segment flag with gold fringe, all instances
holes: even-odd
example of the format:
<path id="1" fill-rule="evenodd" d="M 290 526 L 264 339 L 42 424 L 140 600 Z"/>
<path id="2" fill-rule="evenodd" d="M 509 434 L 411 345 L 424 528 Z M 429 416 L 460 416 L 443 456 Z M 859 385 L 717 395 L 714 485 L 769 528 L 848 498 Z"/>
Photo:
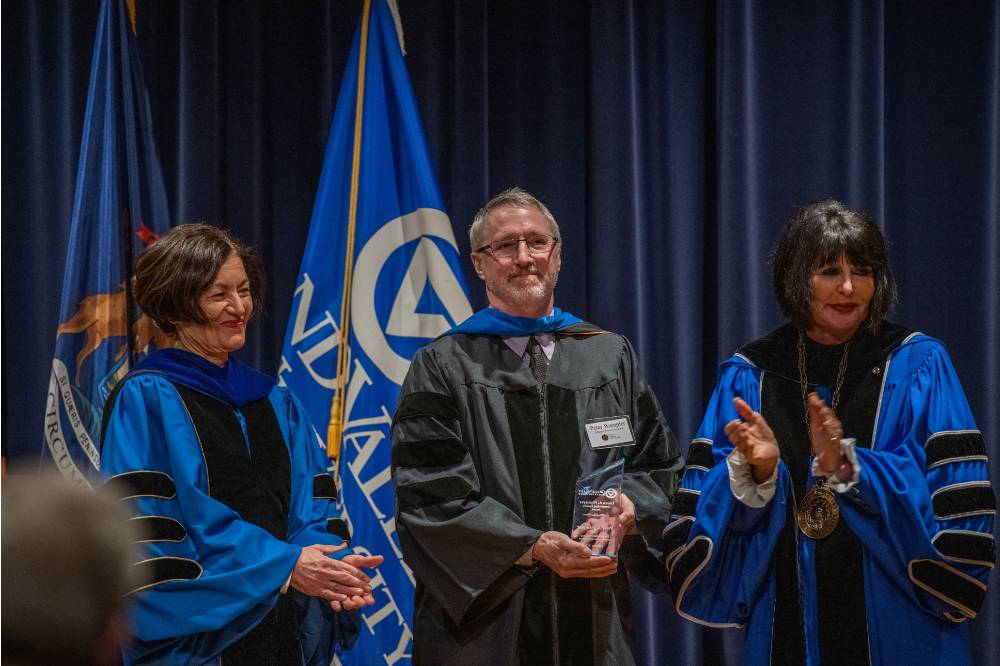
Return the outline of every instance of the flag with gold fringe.
<path id="1" fill-rule="evenodd" d="M 375 605 L 362 609 L 361 638 L 352 650 L 340 657 L 344 664 L 392 664 L 410 659 L 414 579 L 403 561 L 395 531 L 393 487 L 390 480 L 391 422 L 401 384 L 416 349 L 471 315 L 452 227 L 434 176 L 404 58 L 401 31 L 395 6 L 386 0 L 365 0 L 361 19 L 343 77 L 286 334 L 279 372 L 280 382 L 290 387 L 305 407 L 329 451 L 340 482 L 343 518 L 351 529 L 354 549 L 385 555 L 386 560 L 372 580 Z"/>

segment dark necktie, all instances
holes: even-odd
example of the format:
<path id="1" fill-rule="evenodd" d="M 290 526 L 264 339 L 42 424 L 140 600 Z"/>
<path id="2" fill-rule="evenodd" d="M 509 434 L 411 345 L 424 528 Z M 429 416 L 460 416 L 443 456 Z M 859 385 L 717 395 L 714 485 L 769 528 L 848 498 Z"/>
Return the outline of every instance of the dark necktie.
<path id="1" fill-rule="evenodd" d="M 529 353 L 529 366 L 534 377 L 539 384 L 543 383 L 545 378 L 548 361 L 542 348 L 535 336 L 530 336 L 526 351 Z"/>

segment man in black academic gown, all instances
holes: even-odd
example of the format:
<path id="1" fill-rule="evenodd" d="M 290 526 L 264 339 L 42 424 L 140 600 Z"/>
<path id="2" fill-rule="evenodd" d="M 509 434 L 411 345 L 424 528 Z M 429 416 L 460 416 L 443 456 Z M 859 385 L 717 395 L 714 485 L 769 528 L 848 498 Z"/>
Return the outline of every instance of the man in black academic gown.
<path id="1" fill-rule="evenodd" d="M 632 664 L 628 635 L 628 591 L 625 568 L 651 556 L 663 562 L 660 539 L 684 462 L 650 387 L 644 382 L 632 346 L 623 336 L 602 330 L 554 307 L 554 289 L 560 269 L 561 238 L 554 218 L 542 202 L 517 187 L 495 196 L 477 215 L 470 229 L 473 265 L 485 283 L 490 306 L 417 352 L 402 388 L 393 426 L 393 478 L 397 495 L 397 528 L 405 559 L 416 578 L 413 658 L 416 664 Z M 617 520 L 625 537 L 618 560 L 591 556 L 591 549 L 571 537 L 577 478 L 621 460 L 625 463 Z M 601 432 L 618 432 L 611 447 Z"/>

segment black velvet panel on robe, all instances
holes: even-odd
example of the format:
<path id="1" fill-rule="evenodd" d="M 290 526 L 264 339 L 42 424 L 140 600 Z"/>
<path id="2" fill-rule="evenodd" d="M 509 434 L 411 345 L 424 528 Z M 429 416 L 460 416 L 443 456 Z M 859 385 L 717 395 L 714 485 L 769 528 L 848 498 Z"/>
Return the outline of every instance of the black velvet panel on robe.
<path id="1" fill-rule="evenodd" d="M 397 493 L 397 529 L 404 554 L 416 577 L 413 656 L 415 664 L 634 664 L 629 641 L 628 553 L 660 546 L 647 540 L 622 551 L 618 573 L 607 578 L 563 580 L 540 564 L 516 565 L 544 530 L 570 531 L 577 478 L 617 460 L 624 460 L 623 492 L 636 504 L 637 520 L 659 538 L 667 522 L 683 459 L 653 395 L 642 379 L 630 344 L 620 336 L 589 329 L 573 335 L 557 334 L 555 350 L 540 385 L 526 361 L 495 335 L 457 335 L 441 337 L 417 352 L 404 383 L 393 425 L 393 479 Z M 629 448 L 590 449 L 585 428 L 588 419 L 628 416 L 637 441 Z M 444 492 L 453 486 L 463 492 Z"/>
<path id="2" fill-rule="evenodd" d="M 822 663 L 869 664 L 862 545 L 842 519 L 832 534 L 816 541 L 815 548 L 820 659 Z M 774 432 L 781 449 L 781 457 L 790 472 L 796 507 L 813 483 L 810 474 L 811 452 L 798 371 L 797 331 L 792 325 L 786 325 L 739 351 L 764 371 L 762 376 L 761 411 Z M 858 447 L 870 448 L 888 352 L 911 332 L 891 324 L 885 324 L 877 337 L 863 327 L 851 341 L 837 414 L 844 427 L 845 436 L 854 437 Z M 772 657 L 775 663 L 805 663 L 805 652 L 796 539 L 809 538 L 799 533 L 792 508 L 774 555 L 777 594 L 772 642 Z M 818 384 L 834 388 L 844 346 L 824 346 L 807 338 L 805 345 L 808 391 L 815 391 Z"/>
<path id="3" fill-rule="evenodd" d="M 543 384 L 538 387 L 504 393 L 508 420 L 514 444 L 519 483 L 526 524 L 542 531 L 554 530 L 566 533 L 571 531 L 575 481 L 580 473 L 579 459 L 581 443 L 577 435 L 578 423 L 574 392 L 555 386 Z M 518 651 L 522 663 L 593 663 L 592 642 L 580 638 L 591 635 L 590 594 L 589 581 L 584 579 L 561 579 L 547 569 L 542 569 L 526 584 Z"/>
<path id="4" fill-rule="evenodd" d="M 235 411 L 228 405 L 202 393 L 178 384 L 174 384 L 191 417 L 204 455 L 210 496 L 236 511 L 244 521 L 261 527 L 278 539 L 286 539 L 291 487 L 291 462 L 278 422 L 268 397 L 244 406 L 241 411 L 246 427 L 246 436 Z M 275 606 L 250 632 L 224 650 L 221 656 L 222 664 L 298 664 L 302 659 L 296 631 L 301 622 L 299 606 L 287 595 L 280 595 Z"/>

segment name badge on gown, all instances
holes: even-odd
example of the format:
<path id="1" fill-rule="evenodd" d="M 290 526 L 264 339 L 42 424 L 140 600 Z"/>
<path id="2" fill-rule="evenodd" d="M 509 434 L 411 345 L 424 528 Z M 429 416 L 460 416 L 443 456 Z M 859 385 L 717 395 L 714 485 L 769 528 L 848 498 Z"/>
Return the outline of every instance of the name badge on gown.
<path id="1" fill-rule="evenodd" d="M 585 427 L 591 449 L 595 450 L 607 448 L 630 446 L 635 443 L 628 416 L 622 416 L 588 419 Z"/>

